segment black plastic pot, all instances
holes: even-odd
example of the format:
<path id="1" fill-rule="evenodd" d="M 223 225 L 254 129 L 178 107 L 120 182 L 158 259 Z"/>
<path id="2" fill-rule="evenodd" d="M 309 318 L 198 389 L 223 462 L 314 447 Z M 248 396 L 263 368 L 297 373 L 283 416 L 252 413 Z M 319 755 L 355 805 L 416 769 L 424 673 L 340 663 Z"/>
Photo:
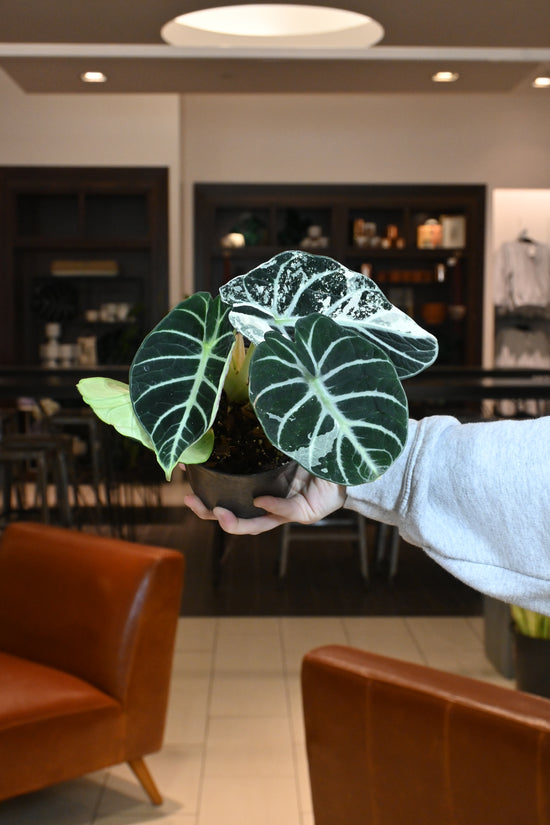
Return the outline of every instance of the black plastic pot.
<path id="1" fill-rule="evenodd" d="M 253 499 L 260 495 L 271 495 L 279 497 L 286 497 L 298 466 L 296 461 L 291 460 L 280 467 L 249 475 L 234 475 L 220 472 L 204 465 L 187 465 L 186 469 L 189 482 L 194 492 L 210 510 L 219 505 L 230 510 L 239 517 L 246 518 L 263 515 L 265 511 L 252 505 Z"/>
<path id="2" fill-rule="evenodd" d="M 550 698 L 550 639 L 535 638 L 515 632 L 515 665 L 516 685 L 518 689 L 524 691 L 548 698 Z"/>

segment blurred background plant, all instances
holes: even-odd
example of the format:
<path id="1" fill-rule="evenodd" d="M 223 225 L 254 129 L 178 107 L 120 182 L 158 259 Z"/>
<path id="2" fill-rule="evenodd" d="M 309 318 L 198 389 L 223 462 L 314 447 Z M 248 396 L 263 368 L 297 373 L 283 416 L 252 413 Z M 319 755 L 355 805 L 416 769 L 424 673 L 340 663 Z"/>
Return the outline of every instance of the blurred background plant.
<path id="1" fill-rule="evenodd" d="M 521 634 L 535 638 L 546 639 L 550 639 L 550 617 L 534 611 L 514 605 L 511 608 L 512 619 L 516 629 Z"/>

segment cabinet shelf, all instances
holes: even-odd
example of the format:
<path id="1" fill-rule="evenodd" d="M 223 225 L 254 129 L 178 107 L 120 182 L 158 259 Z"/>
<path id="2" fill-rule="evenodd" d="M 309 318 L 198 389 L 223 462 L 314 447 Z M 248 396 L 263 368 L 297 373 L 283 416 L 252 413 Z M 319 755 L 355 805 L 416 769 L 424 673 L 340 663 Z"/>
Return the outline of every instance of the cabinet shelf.
<path id="1" fill-rule="evenodd" d="M 0 210 L 7 228 L 1 262 L 7 274 L 6 301 L 0 311 L 0 363 L 34 365 L 41 364 L 41 345 L 45 340 L 45 324 L 52 322 L 62 324 L 60 343 L 75 344 L 79 336 L 97 336 L 98 356 L 103 363 L 129 363 L 142 336 L 161 319 L 168 309 L 168 224 L 167 170 L 159 168 L 38 167 L 34 168 L 4 167 L 0 169 Z M 89 323 L 85 318 L 88 310 L 98 311 L 108 303 L 119 307 L 122 320 Z M 76 272 L 65 274 L 59 262 L 75 263 Z M 133 307 L 134 321 L 123 319 L 123 307 Z M 86 266 L 101 262 L 96 271 L 87 271 Z M 60 271 L 54 275 L 52 267 Z"/>
<path id="2" fill-rule="evenodd" d="M 429 327 L 423 316 L 434 317 L 426 307 L 443 319 L 430 327 L 440 342 L 439 364 L 476 366 L 481 363 L 485 200 L 485 187 L 480 185 L 434 185 L 196 184 L 195 192 L 195 288 L 216 294 L 224 282 L 251 269 L 281 252 L 299 248 L 311 225 L 318 226 L 328 245 L 305 250 L 334 258 L 352 270 L 369 274 L 394 304 L 410 314 L 422 325 Z M 441 219 L 464 231 L 446 235 L 447 239 L 459 237 L 457 245 L 418 248 L 418 228 L 431 219 Z M 361 246 L 353 242 L 361 227 L 379 237 L 394 237 L 403 247 Z M 245 235 L 245 246 L 226 250 L 221 247 L 222 238 L 231 231 Z M 462 314 L 460 324 L 453 320 L 448 307 L 460 307 Z"/>
<path id="3" fill-rule="evenodd" d="M 377 259 L 387 259 L 404 260 L 408 259 L 429 260 L 437 261 L 447 258 L 459 257 L 463 259 L 467 253 L 462 248 L 458 249 L 438 247 L 431 249 L 421 249 L 417 247 L 390 248 L 368 247 L 347 247 L 345 252 L 346 258 L 366 259 L 370 258 Z"/>

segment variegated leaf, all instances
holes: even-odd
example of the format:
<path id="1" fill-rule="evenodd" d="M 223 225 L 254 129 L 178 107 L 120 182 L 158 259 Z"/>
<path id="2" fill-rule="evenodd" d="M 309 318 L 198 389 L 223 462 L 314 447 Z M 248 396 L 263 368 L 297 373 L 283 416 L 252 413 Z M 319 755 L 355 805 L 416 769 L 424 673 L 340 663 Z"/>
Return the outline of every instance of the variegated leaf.
<path id="1" fill-rule="evenodd" d="M 228 316 L 228 310 L 217 297 L 214 301 L 208 293 L 202 292 L 194 295 L 177 305 L 145 338 L 135 356 L 130 372 L 130 395 L 136 416 L 152 440 L 158 459 L 168 478 L 186 449 L 202 438 L 212 425 L 217 409 L 235 338 Z"/>
<path id="2" fill-rule="evenodd" d="M 236 277 L 219 289 L 222 299 L 233 307 L 230 316 L 232 324 L 246 337 L 255 343 L 261 342 L 269 330 L 278 330 L 292 339 L 296 320 L 312 313 L 320 313 L 335 320 L 341 326 L 350 327 L 363 334 L 383 349 L 393 362 L 401 379 L 415 374 L 433 363 L 437 355 L 438 347 L 436 338 L 424 330 L 405 314 L 391 304 L 372 280 L 348 269 L 333 259 L 304 252 L 293 251 L 281 253 L 244 275 Z"/>
<path id="3" fill-rule="evenodd" d="M 268 333 L 264 341 L 257 346 L 250 368 L 250 396 L 261 424 L 272 443 L 316 476 L 341 484 L 352 485 L 374 480 L 388 468 L 402 451 L 407 437 L 408 413 L 406 397 L 392 362 L 380 348 L 352 330 L 345 330 L 332 320 L 316 313 L 296 322 L 294 341 L 277 332 Z"/>

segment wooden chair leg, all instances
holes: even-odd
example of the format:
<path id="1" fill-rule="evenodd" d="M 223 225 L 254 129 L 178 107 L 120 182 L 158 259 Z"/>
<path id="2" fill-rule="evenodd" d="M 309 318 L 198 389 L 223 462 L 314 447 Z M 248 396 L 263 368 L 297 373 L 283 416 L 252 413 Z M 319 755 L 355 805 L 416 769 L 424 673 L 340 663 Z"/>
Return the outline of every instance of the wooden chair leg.
<path id="1" fill-rule="evenodd" d="M 155 783 L 143 758 L 129 761 L 128 764 L 131 769 L 137 778 L 153 804 L 160 805 L 163 803 L 163 799 Z"/>

